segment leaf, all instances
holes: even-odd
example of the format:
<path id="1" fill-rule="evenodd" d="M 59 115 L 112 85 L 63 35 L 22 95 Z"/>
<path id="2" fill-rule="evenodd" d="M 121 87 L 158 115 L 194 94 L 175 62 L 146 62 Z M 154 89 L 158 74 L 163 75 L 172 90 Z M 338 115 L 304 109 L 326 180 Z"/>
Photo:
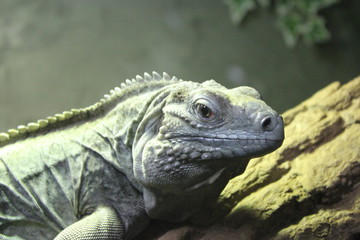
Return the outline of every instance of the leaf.
<path id="1" fill-rule="evenodd" d="M 267 0 L 223 0 L 229 7 L 231 19 L 236 24 L 241 23 L 248 13 L 255 10 L 259 7 L 269 7 L 271 3 L 275 4 L 275 12 L 277 16 L 277 24 L 276 24 L 281 31 L 283 35 L 286 45 L 292 47 L 296 45 L 299 40 L 301 40 L 309 45 L 326 41 L 330 38 L 330 34 L 325 25 L 325 21 L 322 17 L 318 15 L 319 11 L 324 8 L 336 3 L 341 0 L 277 0 L 273 1 Z"/>

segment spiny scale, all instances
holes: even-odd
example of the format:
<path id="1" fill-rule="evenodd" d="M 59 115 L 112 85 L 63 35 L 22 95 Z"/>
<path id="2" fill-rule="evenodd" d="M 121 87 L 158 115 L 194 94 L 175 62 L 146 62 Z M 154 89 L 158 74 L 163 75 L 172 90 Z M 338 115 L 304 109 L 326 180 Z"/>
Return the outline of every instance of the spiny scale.
<path id="1" fill-rule="evenodd" d="M 125 82 L 120 84 L 120 88 L 118 87 L 113 88 L 115 89 L 110 90 L 110 94 L 105 94 L 103 99 L 100 100 L 100 102 L 104 102 L 109 100 L 112 99 L 112 96 L 116 96 L 119 91 L 120 93 L 121 89 L 123 89 L 133 85 L 145 82 L 154 81 L 158 81 L 162 80 L 178 82 L 176 81 L 182 81 L 182 79 L 178 79 L 178 78 L 174 76 L 172 77 L 164 71 L 162 75 L 154 71 L 153 70 L 152 75 L 146 72 L 145 71 L 144 76 L 136 75 L 136 77 L 130 80 L 131 79 L 126 79 Z"/>
<path id="2" fill-rule="evenodd" d="M 137 75 L 133 80 L 126 79 L 125 83 L 121 83 L 120 87 L 116 87 L 110 91 L 110 94 L 105 94 L 103 99 L 102 99 L 97 103 L 89 107 L 81 109 L 73 109 L 70 111 L 65 111 L 62 113 L 47 117 L 46 119 L 39 119 L 36 123 L 32 122 L 26 125 L 21 125 L 16 128 L 18 129 L 10 129 L 6 132 L 0 133 L 0 146 L 4 145 L 12 140 L 20 138 L 29 134 L 29 133 L 33 133 L 52 125 L 72 118 L 81 114 L 94 110 L 99 103 L 103 103 L 112 99 L 112 96 L 116 96 L 123 89 L 129 86 L 139 83 L 151 81 L 158 81 L 163 80 L 170 81 L 183 81 L 174 76 L 172 77 L 165 72 L 164 72 L 162 76 L 157 72 L 153 71 L 151 75 L 145 71 L 144 76 Z"/>

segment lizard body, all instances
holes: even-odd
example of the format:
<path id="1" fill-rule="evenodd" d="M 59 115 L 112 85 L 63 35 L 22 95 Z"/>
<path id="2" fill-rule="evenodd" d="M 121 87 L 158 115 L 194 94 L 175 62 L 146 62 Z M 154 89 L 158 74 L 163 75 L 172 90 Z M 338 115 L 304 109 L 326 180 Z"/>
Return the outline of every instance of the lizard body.
<path id="1" fill-rule="evenodd" d="M 192 216 L 200 209 L 214 202 L 231 177 L 243 172 L 250 159 L 273 151 L 281 145 L 284 137 L 282 118 L 262 101 L 258 92 L 250 87 L 227 89 L 212 80 L 200 83 L 179 80 L 166 74 L 160 75 L 154 72 L 127 81 L 99 102 L 85 109 L 76 109 L 0 134 L 0 220 L 0 239 L 76 239 L 131 239 L 145 228 L 150 219 L 173 221 L 182 221 Z"/>

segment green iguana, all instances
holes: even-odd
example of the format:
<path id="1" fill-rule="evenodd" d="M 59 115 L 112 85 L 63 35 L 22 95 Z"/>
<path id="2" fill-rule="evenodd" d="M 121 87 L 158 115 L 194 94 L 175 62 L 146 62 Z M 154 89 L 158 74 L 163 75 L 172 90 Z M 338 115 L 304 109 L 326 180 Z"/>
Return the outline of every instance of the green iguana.
<path id="1" fill-rule="evenodd" d="M 201 83 L 180 80 L 165 73 L 161 75 L 153 71 L 152 75 L 146 73 L 122 84 L 120 88 L 115 88 L 98 103 L 83 109 L 74 109 L 0 134 L 0 239 L 57 239 L 91 240 L 100 239 L 131 239 L 142 231 L 150 220 L 183 221 L 215 201 L 227 183 L 233 176 L 242 173 L 251 158 L 269 153 L 279 147 L 283 143 L 284 134 L 282 118 L 263 101 L 257 91 L 249 87 L 226 88 L 212 80 Z"/>

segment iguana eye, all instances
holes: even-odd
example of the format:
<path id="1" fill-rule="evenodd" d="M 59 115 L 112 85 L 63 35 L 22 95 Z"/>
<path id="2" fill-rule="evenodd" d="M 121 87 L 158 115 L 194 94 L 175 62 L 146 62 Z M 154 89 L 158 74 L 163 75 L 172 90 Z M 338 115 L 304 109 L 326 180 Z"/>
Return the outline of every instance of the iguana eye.
<path id="1" fill-rule="evenodd" d="M 196 109 L 198 113 L 201 117 L 205 119 L 209 119 L 213 117 L 214 115 L 213 111 L 207 106 L 203 104 L 199 103 L 197 104 L 196 105 Z"/>

